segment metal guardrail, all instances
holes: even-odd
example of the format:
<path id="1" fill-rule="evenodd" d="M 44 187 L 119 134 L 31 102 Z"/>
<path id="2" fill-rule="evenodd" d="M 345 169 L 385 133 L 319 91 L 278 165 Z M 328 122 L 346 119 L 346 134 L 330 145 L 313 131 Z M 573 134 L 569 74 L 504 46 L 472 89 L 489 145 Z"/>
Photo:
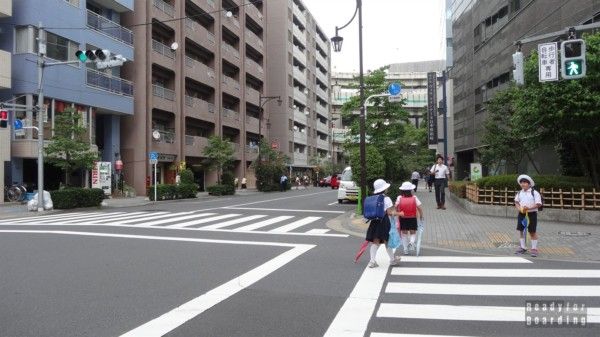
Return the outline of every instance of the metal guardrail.
<path id="1" fill-rule="evenodd" d="M 89 10 L 87 12 L 87 26 L 103 33 L 109 36 L 127 44 L 133 47 L 133 33 L 131 30 L 127 29 L 115 22 L 108 19 Z"/>
<path id="2" fill-rule="evenodd" d="M 171 5 L 161 0 L 153 0 L 153 6 L 160 10 L 166 14 L 171 17 L 174 17 L 175 11 L 174 7 Z"/>
<path id="3" fill-rule="evenodd" d="M 174 101 L 175 99 L 175 93 L 173 90 L 165 88 L 161 86 L 157 85 L 153 85 L 153 95 L 170 101 Z"/>
<path id="4" fill-rule="evenodd" d="M 152 40 L 152 50 L 164 56 L 174 60 L 175 58 L 175 53 L 170 47 L 165 45 L 158 41 L 154 40 Z"/>
<path id="5" fill-rule="evenodd" d="M 104 73 L 91 69 L 87 69 L 86 80 L 86 84 L 89 86 L 105 90 L 114 93 L 130 97 L 133 96 L 133 82 L 125 80 L 121 78 Z"/>

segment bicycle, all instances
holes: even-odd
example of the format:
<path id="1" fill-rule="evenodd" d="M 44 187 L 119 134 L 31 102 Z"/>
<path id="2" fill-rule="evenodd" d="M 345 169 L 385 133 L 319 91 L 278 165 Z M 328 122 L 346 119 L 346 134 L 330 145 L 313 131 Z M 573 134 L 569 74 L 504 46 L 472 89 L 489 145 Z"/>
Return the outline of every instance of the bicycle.
<path id="1" fill-rule="evenodd" d="M 13 186 L 5 186 L 4 191 L 5 199 L 11 202 L 17 202 L 17 201 L 21 202 L 25 200 L 26 195 L 27 191 L 25 187 L 22 185 L 16 184 L 11 185 Z"/>

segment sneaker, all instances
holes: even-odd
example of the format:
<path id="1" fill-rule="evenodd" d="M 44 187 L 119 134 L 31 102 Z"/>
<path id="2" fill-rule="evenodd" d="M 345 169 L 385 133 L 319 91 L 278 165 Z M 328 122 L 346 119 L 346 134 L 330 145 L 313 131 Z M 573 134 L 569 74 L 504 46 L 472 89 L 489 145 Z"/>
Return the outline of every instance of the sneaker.
<path id="1" fill-rule="evenodd" d="M 403 252 L 404 255 L 409 255 L 409 253 L 408 249 L 405 249 Z"/>
<path id="2" fill-rule="evenodd" d="M 415 251 L 415 243 L 411 243 L 413 242 L 409 243 L 408 249 L 411 251 Z"/>
<path id="3" fill-rule="evenodd" d="M 527 252 L 527 249 L 525 249 L 521 247 L 519 247 L 519 249 L 514 253 L 517 254 L 523 254 Z"/>
<path id="4" fill-rule="evenodd" d="M 374 261 L 370 261 L 372 262 L 369 262 L 368 266 L 369 268 L 373 268 L 378 267 L 378 264 Z"/>
<path id="5" fill-rule="evenodd" d="M 530 254 L 531 257 L 537 257 L 538 255 L 538 250 L 536 249 L 531 249 Z"/>
<path id="6" fill-rule="evenodd" d="M 396 257 L 391 261 L 390 262 L 390 266 L 398 266 L 400 263 L 400 259 L 401 261 L 400 257 Z"/>

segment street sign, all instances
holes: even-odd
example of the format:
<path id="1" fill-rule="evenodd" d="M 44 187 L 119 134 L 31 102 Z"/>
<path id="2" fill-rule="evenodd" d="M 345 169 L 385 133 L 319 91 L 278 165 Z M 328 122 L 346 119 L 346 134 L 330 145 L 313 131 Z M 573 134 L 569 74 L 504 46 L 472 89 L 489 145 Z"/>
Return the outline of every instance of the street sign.
<path id="1" fill-rule="evenodd" d="M 398 83 L 391 83 L 388 87 L 389 94 L 392 96 L 396 96 L 400 94 L 401 92 L 401 85 Z"/>
<path id="2" fill-rule="evenodd" d="M 156 152 L 152 151 L 154 152 L 149 152 L 149 156 L 150 162 L 151 165 L 155 165 L 157 164 L 159 155 L 158 152 Z"/>
<path id="3" fill-rule="evenodd" d="M 14 122 L 14 129 L 17 130 L 21 130 L 23 128 L 23 124 L 21 120 L 17 119 Z"/>
<path id="4" fill-rule="evenodd" d="M 427 106 L 428 120 L 428 145 L 432 145 L 437 146 L 438 142 L 437 117 L 438 117 L 437 86 L 437 72 L 427 72 L 427 84 L 428 102 Z"/>
<path id="5" fill-rule="evenodd" d="M 558 49 L 556 41 L 551 43 L 544 43 L 538 45 L 539 64 L 539 82 L 554 81 L 558 81 Z"/>

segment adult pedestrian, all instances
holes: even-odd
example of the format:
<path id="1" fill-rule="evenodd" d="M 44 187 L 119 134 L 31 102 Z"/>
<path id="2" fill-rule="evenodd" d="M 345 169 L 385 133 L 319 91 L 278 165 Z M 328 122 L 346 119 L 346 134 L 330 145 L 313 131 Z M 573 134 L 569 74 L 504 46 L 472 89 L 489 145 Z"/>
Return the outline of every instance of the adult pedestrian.
<path id="1" fill-rule="evenodd" d="M 246 177 L 243 177 L 241 181 L 241 185 L 242 189 L 246 189 L 247 187 L 247 181 Z"/>
<path id="2" fill-rule="evenodd" d="M 280 179 L 280 188 L 281 192 L 284 192 L 286 190 L 287 180 L 288 182 L 288 177 L 284 174 L 283 173 Z"/>
<path id="3" fill-rule="evenodd" d="M 445 189 L 447 185 L 450 172 L 447 166 L 443 164 L 443 156 L 438 155 L 436 164 L 434 164 L 430 170 L 430 173 L 434 175 L 434 185 L 436 200 L 438 207 L 436 208 L 446 210 L 445 203 Z"/>
<path id="4" fill-rule="evenodd" d="M 421 178 L 421 177 L 418 171 L 417 172 L 416 170 L 412 172 L 411 179 L 412 184 L 415 185 L 414 189 L 415 193 L 416 191 L 417 193 L 418 183 Z"/>

